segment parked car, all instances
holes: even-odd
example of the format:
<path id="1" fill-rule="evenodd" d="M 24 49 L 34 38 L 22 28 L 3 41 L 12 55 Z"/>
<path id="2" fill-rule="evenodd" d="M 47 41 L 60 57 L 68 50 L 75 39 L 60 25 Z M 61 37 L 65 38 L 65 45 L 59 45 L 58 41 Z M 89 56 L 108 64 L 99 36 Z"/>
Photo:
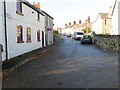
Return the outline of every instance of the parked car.
<path id="1" fill-rule="evenodd" d="M 73 37 L 74 39 L 81 40 L 81 39 L 84 35 L 84 32 L 74 32 Z"/>
<path id="2" fill-rule="evenodd" d="M 92 37 L 89 35 L 84 35 L 82 39 L 81 40 L 81 44 L 85 44 L 86 43 L 87 44 L 88 43 L 92 44 Z"/>
<path id="3" fill-rule="evenodd" d="M 71 34 L 67 34 L 67 37 L 71 37 Z"/>

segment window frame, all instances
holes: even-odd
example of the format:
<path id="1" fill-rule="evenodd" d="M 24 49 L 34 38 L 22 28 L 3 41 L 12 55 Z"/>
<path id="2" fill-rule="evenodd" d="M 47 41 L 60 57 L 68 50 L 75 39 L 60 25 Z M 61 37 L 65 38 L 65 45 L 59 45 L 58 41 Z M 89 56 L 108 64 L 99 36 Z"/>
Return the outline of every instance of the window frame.
<path id="1" fill-rule="evenodd" d="M 41 41 L 40 35 L 41 37 L 40 33 L 41 34 L 39 29 L 38 31 L 37 29 L 37 42 L 41 42 Z"/>
<path id="2" fill-rule="evenodd" d="M 26 34 L 27 40 L 26 41 L 27 43 L 31 43 L 32 42 L 31 37 L 31 28 L 29 27 L 28 26 L 26 30 Z M 30 33 L 30 34 L 29 35 L 29 33 Z"/>
<path id="3" fill-rule="evenodd" d="M 23 38 L 23 26 L 19 25 L 17 27 L 17 43 L 24 43 Z M 19 34 L 21 35 L 18 35 Z"/>
<path id="4" fill-rule="evenodd" d="M 17 0 L 16 3 L 16 13 L 23 16 L 23 12 L 22 14 L 23 10 L 22 3 L 20 0 Z"/>

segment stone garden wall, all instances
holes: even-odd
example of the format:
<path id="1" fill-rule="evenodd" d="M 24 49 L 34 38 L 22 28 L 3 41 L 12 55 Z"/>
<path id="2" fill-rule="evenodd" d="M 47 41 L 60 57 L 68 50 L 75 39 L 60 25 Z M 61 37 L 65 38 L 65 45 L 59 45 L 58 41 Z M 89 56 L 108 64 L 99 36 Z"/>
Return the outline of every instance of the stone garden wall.
<path id="1" fill-rule="evenodd" d="M 94 39 L 95 44 L 96 44 L 101 47 L 105 49 L 116 50 L 120 50 L 120 35 L 94 35 L 93 39 Z"/>

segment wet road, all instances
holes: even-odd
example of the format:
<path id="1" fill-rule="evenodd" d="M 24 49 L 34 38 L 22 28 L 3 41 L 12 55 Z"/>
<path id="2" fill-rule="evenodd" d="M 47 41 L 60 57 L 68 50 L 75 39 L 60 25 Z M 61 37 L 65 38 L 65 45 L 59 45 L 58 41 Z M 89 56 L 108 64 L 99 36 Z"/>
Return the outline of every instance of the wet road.
<path id="1" fill-rule="evenodd" d="M 13 72 L 3 78 L 3 88 L 117 88 L 118 86 L 118 56 L 117 52 L 113 51 L 105 50 L 99 48 L 95 45 L 91 45 L 87 44 L 85 45 L 81 45 L 79 41 L 73 40 L 69 38 L 64 38 L 66 39 L 62 40 L 51 48 L 49 50 L 46 54 L 35 60 L 30 61 L 30 62 L 19 67 Z"/>

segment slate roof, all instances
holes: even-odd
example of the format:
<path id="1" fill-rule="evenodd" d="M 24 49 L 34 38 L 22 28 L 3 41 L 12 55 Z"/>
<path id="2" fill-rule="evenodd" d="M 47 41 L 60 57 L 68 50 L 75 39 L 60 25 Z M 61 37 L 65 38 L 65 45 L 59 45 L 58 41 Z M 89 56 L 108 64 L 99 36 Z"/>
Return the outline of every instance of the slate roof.
<path id="1" fill-rule="evenodd" d="M 55 19 L 49 15 L 49 14 L 42 10 L 42 12 L 53 19 Z"/>
<path id="2" fill-rule="evenodd" d="M 108 13 L 99 13 L 99 14 L 102 20 L 103 19 L 108 19 Z"/>
<path id="3" fill-rule="evenodd" d="M 42 15 L 44 16 L 44 15 L 41 10 L 41 9 L 38 8 L 29 3 L 27 0 L 20 0 L 20 1 L 29 7 L 38 12 Z"/>

